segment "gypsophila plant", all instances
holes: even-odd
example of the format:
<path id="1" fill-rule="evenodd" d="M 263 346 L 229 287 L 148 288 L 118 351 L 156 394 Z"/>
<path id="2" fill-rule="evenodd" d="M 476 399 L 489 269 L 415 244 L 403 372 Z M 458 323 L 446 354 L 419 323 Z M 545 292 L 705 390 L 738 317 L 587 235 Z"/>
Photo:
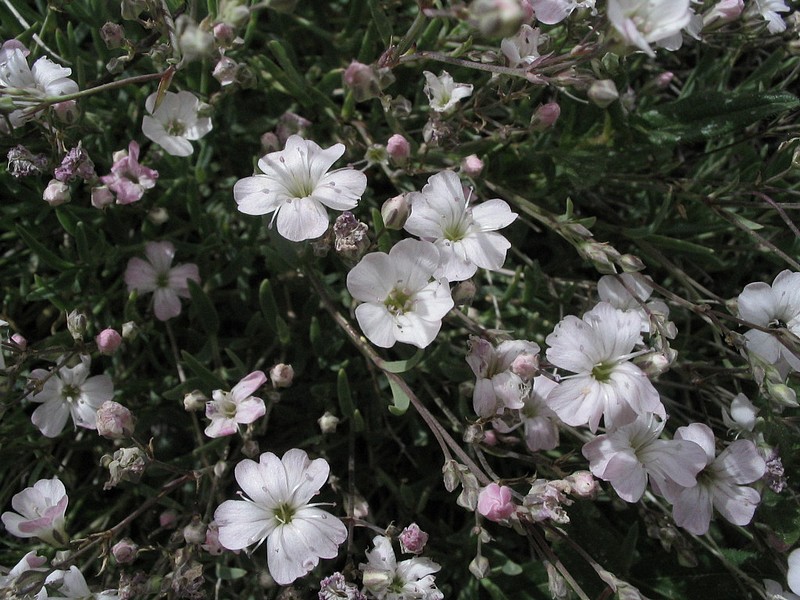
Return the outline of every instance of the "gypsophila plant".
<path id="1" fill-rule="evenodd" d="M 800 98 L 800 17 L 794 0 L 336 0 L 0 0 L 0 282 L 0 598 L 414 600 L 800 598 L 800 402 Z"/>

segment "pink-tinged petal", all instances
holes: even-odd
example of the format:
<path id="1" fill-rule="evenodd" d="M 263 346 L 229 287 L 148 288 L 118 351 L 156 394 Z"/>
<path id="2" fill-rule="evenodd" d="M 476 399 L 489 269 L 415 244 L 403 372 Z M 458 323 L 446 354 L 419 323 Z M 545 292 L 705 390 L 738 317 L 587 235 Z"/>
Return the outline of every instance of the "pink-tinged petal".
<path id="1" fill-rule="evenodd" d="M 153 292 L 157 287 L 158 274 L 151 264 L 135 256 L 129 260 L 124 276 L 124 280 L 129 291 L 137 290 L 144 293 Z"/>
<path id="2" fill-rule="evenodd" d="M 590 328 L 584 321 L 573 315 L 568 315 L 558 323 L 545 340 L 548 347 L 546 354 L 548 361 L 558 367 L 575 373 L 590 372 L 595 365 L 594 357 L 588 354 L 589 350 L 595 344 Z"/>
<path id="3" fill-rule="evenodd" d="M 544 416 L 540 416 L 532 419 L 524 419 L 524 428 L 526 445 L 531 452 L 537 452 L 541 450 L 550 450 L 556 448 L 559 442 L 559 432 L 557 426 L 551 419 Z"/>
<path id="4" fill-rule="evenodd" d="M 277 523 L 271 513 L 251 502 L 235 500 L 226 500 L 215 510 L 214 519 L 218 527 L 220 544 L 228 550 L 240 550 L 262 541 L 273 532 Z"/>
<path id="5" fill-rule="evenodd" d="M 191 280 L 199 284 L 201 280 L 198 267 L 195 263 L 187 263 L 172 268 L 169 272 L 167 287 L 171 289 L 179 296 L 185 298 L 190 298 L 190 294 L 187 281 Z"/>
<path id="6" fill-rule="evenodd" d="M 242 424 L 248 424 L 252 423 L 261 417 L 266 413 L 266 408 L 263 400 L 259 398 L 251 397 L 238 401 L 237 405 L 235 421 Z"/>
<path id="7" fill-rule="evenodd" d="M 522 408 L 525 405 L 522 399 L 525 387 L 521 379 L 515 374 L 509 371 L 504 371 L 496 375 L 491 380 L 495 394 L 505 407 L 513 410 Z"/>
<path id="8" fill-rule="evenodd" d="M 573 3 L 568 0 L 532 0 L 531 3 L 534 9 L 536 20 L 547 25 L 553 25 L 562 21 L 570 14 Z"/>
<path id="9" fill-rule="evenodd" d="M 364 335 L 374 344 L 380 347 L 387 348 L 391 347 L 396 343 L 394 318 L 385 306 L 381 304 L 371 303 L 366 303 L 358 306 L 355 310 L 356 319 Z"/>
<path id="10" fill-rule="evenodd" d="M 687 426 L 680 427 L 675 431 L 674 439 L 684 440 L 693 442 L 699 446 L 705 451 L 707 459 L 707 464 L 713 463 L 715 456 L 715 438 L 713 432 L 710 427 L 702 423 L 693 423 Z"/>
<path id="11" fill-rule="evenodd" d="M 476 382 L 473 393 L 473 407 L 476 414 L 482 418 L 490 418 L 494 416 L 498 413 L 498 403 L 491 380 L 486 378 L 479 378 Z"/>
<path id="12" fill-rule="evenodd" d="M 310 460 L 306 452 L 300 449 L 290 449 L 283 456 L 281 461 L 286 472 L 288 485 L 290 491 L 291 503 L 296 506 L 306 503 L 317 493 L 327 480 L 330 472 L 329 464 L 322 458 Z"/>
<path id="13" fill-rule="evenodd" d="M 60 400 L 50 400 L 37 408 L 32 415 L 31 420 L 34 425 L 39 429 L 44 436 L 51 438 L 58 436 L 63 430 L 70 415 L 70 411 L 67 403 Z"/>
<path id="14" fill-rule="evenodd" d="M 165 274 L 169 272 L 172 263 L 175 255 L 175 249 L 173 243 L 166 241 L 160 242 L 149 242 L 145 244 L 145 253 L 149 262 L 151 263 L 157 274 Z"/>
<path id="15" fill-rule="evenodd" d="M 61 508 L 61 515 L 65 514 L 67 505 L 67 494 L 66 489 L 62 481 L 59 478 L 55 477 L 50 479 L 41 479 L 34 483 L 33 487 L 44 499 L 45 503 L 49 505 L 64 502 L 64 504 Z"/>
<path id="16" fill-rule="evenodd" d="M 288 240 L 297 242 L 317 238 L 324 234 L 328 227 L 328 215 L 323 205 L 312 198 L 298 198 L 282 204 L 278 210 L 276 220 L 276 225 L 278 233 Z"/>
<path id="17" fill-rule="evenodd" d="M 355 169 L 341 169 L 330 173 L 321 178 L 312 195 L 313 199 L 332 209 L 341 211 L 351 209 L 357 206 L 359 200 L 366 189 L 367 179 L 365 174 Z"/>
<path id="18" fill-rule="evenodd" d="M 596 431 L 603 413 L 605 405 L 603 401 L 601 384 L 589 376 L 579 376 L 570 379 L 566 379 L 556 388 L 549 393 L 546 400 L 548 407 L 552 409 L 564 423 L 574 426 L 580 426 L 588 424 L 591 431 Z"/>
<path id="19" fill-rule="evenodd" d="M 761 499 L 760 494 L 752 488 L 721 483 L 717 483 L 713 489 L 713 505 L 725 519 L 736 525 L 743 526 L 750 523 Z"/>
<path id="20" fill-rule="evenodd" d="M 693 487 L 696 483 L 696 475 L 707 466 L 707 457 L 704 450 L 694 442 L 681 440 L 661 440 L 657 439 L 648 444 L 646 449 L 639 449 L 638 455 L 646 467 L 652 478 L 657 478 L 659 485 L 663 479 L 668 479 L 684 487 Z"/>
<path id="21" fill-rule="evenodd" d="M 265 507 L 276 508 L 281 502 L 281 493 L 285 491 L 285 476 L 281 482 L 276 483 L 273 473 L 283 470 L 280 460 L 272 453 L 262 453 L 259 463 L 246 459 L 238 463 L 235 468 L 235 478 L 245 495 L 256 503 Z M 280 484 L 282 489 L 274 489 Z"/>
<path id="22" fill-rule="evenodd" d="M 710 492 L 704 485 L 697 485 L 691 488 L 684 489 L 673 506 L 673 516 L 676 524 L 695 535 L 702 535 L 707 533 L 712 517 L 712 497 Z"/>
<path id="23" fill-rule="evenodd" d="M 629 362 L 624 362 L 615 366 L 609 376 L 608 385 L 612 387 L 620 400 L 631 407 L 636 414 L 652 413 L 665 418 L 666 413 L 658 393 L 644 372 L 637 366 Z"/>
<path id="24" fill-rule="evenodd" d="M 180 301 L 177 295 L 172 289 L 166 288 L 157 288 L 154 293 L 154 312 L 157 319 L 164 321 L 177 316 L 181 313 L 181 306 Z"/>
<path id="25" fill-rule="evenodd" d="M 95 411 L 105 402 L 113 398 L 113 383 L 110 376 L 104 374 L 88 378 L 81 386 L 81 393 L 79 401 L 82 400 Z"/>
<path id="26" fill-rule="evenodd" d="M 736 484 L 745 484 L 754 482 L 762 478 L 766 469 L 766 462 L 754 444 L 748 440 L 736 440 L 729 445 L 717 458 L 713 465 L 715 473 Z"/>
<path id="27" fill-rule="evenodd" d="M 233 400 L 238 401 L 242 400 L 250 396 L 263 385 L 267 382 L 267 377 L 263 371 L 258 370 L 253 372 L 252 372 L 239 381 L 232 389 L 230 393 Z"/>
<path id="28" fill-rule="evenodd" d="M 272 179 L 261 175 L 255 175 L 238 180 L 234 185 L 233 192 L 240 212 L 250 215 L 263 215 L 275 211 L 282 203 L 280 197 L 274 190 L 279 188 Z"/>
<path id="29" fill-rule="evenodd" d="M 207 437 L 214 438 L 223 437 L 235 434 L 238 430 L 237 420 L 231 418 L 227 418 L 216 415 L 217 416 L 211 417 L 211 421 L 204 431 L 204 433 Z"/>
<path id="30" fill-rule="evenodd" d="M 24 538 L 36 537 L 36 532 L 24 531 L 21 527 L 28 522 L 28 519 L 16 513 L 10 512 L 4 512 L 0 518 L 9 533 L 17 537 Z"/>
<path id="31" fill-rule="evenodd" d="M 471 210 L 475 226 L 482 232 L 496 231 L 509 225 L 514 222 L 518 215 L 511 211 L 510 207 L 505 201 L 498 199 L 492 199 L 473 206 Z"/>
<path id="32" fill-rule="evenodd" d="M 395 277 L 394 262 L 386 253 L 375 252 L 365 255 L 358 264 L 350 270 L 347 276 L 347 287 L 349 292 L 354 299 L 364 302 L 374 302 L 383 303 L 393 289 Z"/>
<path id="33" fill-rule="evenodd" d="M 632 452 L 621 452 L 612 456 L 606 467 L 603 479 L 609 481 L 619 496 L 627 502 L 636 502 L 643 496 L 647 482 L 647 475 L 645 469 Z"/>

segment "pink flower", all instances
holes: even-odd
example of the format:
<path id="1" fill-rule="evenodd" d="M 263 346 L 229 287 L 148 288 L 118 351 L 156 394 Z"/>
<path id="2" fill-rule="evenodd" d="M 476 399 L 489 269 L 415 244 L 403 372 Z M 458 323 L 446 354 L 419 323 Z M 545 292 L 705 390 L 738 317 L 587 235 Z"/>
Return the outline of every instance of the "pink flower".
<path id="1" fill-rule="evenodd" d="M 118 204 L 129 204 L 140 200 L 146 190 L 153 188 L 158 177 L 158 172 L 139 164 L 138 160 L 139 154 L 139 144 L 135 141 L 130 141 L 127 153 L 123 151 L 115 153 L 114 158 L 115 162 L 111 168 L 111 174 L 100 177 L 102 182 L 116 195 Z"/>
<path id="2" fill-rule="evenodd" d="M 506 486 L 500 486 L 495 483 L 491 483 L 480 491 L 478 498 L 477 509 L 479 513 L 488 519 L 497 522 L 502 521 L 510 517 L 516 510 L 516 506 L 512 499 L 512 490 Z"/>
<path id="3" fill-rule="evenodd" d="M 400 546 L 402 552 L 408 554 L 420 554 L 423 550 L 429 538 L 428 534 L 420 529 L 415 522 L 404 528 L 399 537 Z"/>
<path id="4" fill-rule="evenodd" d="M 213 438 L 234 434 L 238 429 L 238 424 L 248 424 L 263 416 L 266 411 L 264 400 L 251 395 L 267 381 L 266 375 L 261 371 L 255 371 L 245 377 L 228 392 L 220 390 L 214 390 L 212 395 L 213 401 L 206 403 L 206 416 L 212 421 L 205 430 L 206 435 Z"/>
<path id="5" fill-rule="evenodd" d="M 16 512 L 4 512 L 1 517 L 2 521 L 9 533 L 20 538 L 36 537 L 43 541 L 55 546 L 60 546 L 66 543 L 68 538 L 65 532 L 65 514 L 68 503 L 68 499 L 64 484 L 55 476 L 52 480 L 42 479 L 12 497 L 12 506 Z"/>
<path id="6" fill-rule="evenodd" d="M 141 293 L 154 292 L 154 313 L 159 320 L 164 321 L 179 315 L 181 311 L 179 297 L 189 298 L 188 279 L 200 283 L 200 278 L 197 265 L 193 263 L 171 267 L 175 252 L 174 246 L 169 242 L 149 242 L 144 246 L 148 261 L 137 258 L 130 259 L 124 275 L 124 279 L 129 291 L 135 290 Z"/>
<path id="7" fill-rule="evenodd" d="M 122 439 L 130 437 L 134 431 L 134 419 L 132 414 L 129 409 L 118 403 L 112 400 L 107 400 L 101 405 L 96 414 L 96 421 L 98 434 L 109 439 Z"/>

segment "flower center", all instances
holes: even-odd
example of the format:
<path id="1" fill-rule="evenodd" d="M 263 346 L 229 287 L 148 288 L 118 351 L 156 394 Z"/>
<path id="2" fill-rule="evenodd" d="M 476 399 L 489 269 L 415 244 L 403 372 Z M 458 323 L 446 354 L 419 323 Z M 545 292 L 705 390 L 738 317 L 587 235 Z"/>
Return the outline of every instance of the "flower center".
<path id="1" fill-rule="evenodd" d="M 80 395 L 80 390 L 77 386 L 69 384 L 71 385 L 65 385 L 62 389 L 62 397 L 70 403 L 72 403 L 76 401 Z"/>
<path id="2" fill-rule="evenodd" d="M 777 318 L 775 318 L 768 323 L 768 328 L 771 329 L 787 328 L 787 324 L 785 323 L 781 320 Z"/>
<path id="3" fill-rule="evenodd" d="M 218 403 L 219 411 L 225 418 L 231 419 L 235 417 L 237 412 L 237 404 L 230 400 L 229 393 L 224 392 L 222 400 Z"/>
<path id="4" fill-rule="evenodd" d="M 612 373 L 617 363 L 610 363 L 604 362 L 598 364 L 593 367 L 592 371 L 592 375 L 594 379 L 601 382 L 605 382 L 609 380 Z"/>
<path id="5" fill-rule="evenodd" d="M 406 289 L 395 287 L 388 295 L 384 303 L 387 308 L 392 315 L 401 315 L 411 309 L 413 305 L 413 294 Z"/>
<path id="6" fill-rule="evenodd" d="M 185 124 L 177 119 L 174 119 L 167 122 L 165 126 L 165 130 L 169 135 L 174 136 L 182 136 L 186 133 L 186 128 Z"/>
<path id="7" fill-rule="evenodd" d="M 279 506 L 274 512 L 275 518 L 282 524 L 289 524 L 292 520 L 295 510 L 290 504 L 284 503 Z"/>
<path id="8" fill-rule="evenodd" d="M 388 588 L 388 591 L 394 593 L 401 593 L 404 591 L 404 587 L 405 583 L 402 578 L 397 575 L 396 574 Z"/>
<path id="9" fill-rule="evenodd" d="M 160 288 L 169 288 L 169 273 L 165 272 L 157 273 L 156 282 L 156 286 Z"/>

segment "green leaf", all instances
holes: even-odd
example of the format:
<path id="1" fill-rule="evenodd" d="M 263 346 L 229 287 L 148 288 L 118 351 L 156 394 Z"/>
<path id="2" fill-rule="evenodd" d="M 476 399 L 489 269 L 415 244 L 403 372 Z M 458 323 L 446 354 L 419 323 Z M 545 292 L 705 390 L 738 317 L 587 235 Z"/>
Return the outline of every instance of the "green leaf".
<path id="1" fill-rule="evenodd" d="M 389 47 L 392 40 L 392 27 L 389 19 L 377 0 L 368 0 L 369 7 L 372 18 L 372 23 L 377 30 L 382 42 L 385 47 Z"/>
<path id="2" fill-rule="evenodd" d="M 196 311 L 202 326 L 206 333 L 215 334 L 219 329 L 219 318 L 216 309 L 208 296 L 199 284 L 192 279 L 188 279 L 187 282 L 193 305 L 194 310 Z"/>
<path id="3" fill-rule="evenodd" d="M 267 324 L 274 333 L 278 332 L 277 324 L 278 312 L 277 305 L 268 279 L 264 279 L 259 288 L 259 304 Z"/>
<path id="4" fill-rule="evenodd" d="M 410 404 L 410 398 L 405 392 L 392 378 L 387 376 L 392 393 L 393 399 L 393 404 L 388 407 L 389 411 L 396 416 L 401 416 L 407 411 Z"/>
<path id="5" fill-rule="evenodd" d="M 242 578 L 248 574 L 247 570 L 241 568 L 229 567 L 224 566 L 217 563 L 216 572 L 218 579 L 223 580 L 234 580 Z"/>
<path id="6" fill-rule="evenodd" d="M 20 225 L 16 225 L 16 230 L 19 235 L 25 242 L 31 251 L 39 257 L 44 262 L 51 267 L 58 270 L 65 270 L 74 268 L 74 264 L 58 256 L 45 247 L 37 238 Z"/>
<path id="7" fill-rule="evenodd" d="M 489 577 L 485 577 L 479 580 L 480 585 L 487 591 L 489 595 L 492 600 L 508 600 L 508 598 L 503 592 L 498 585 L 493 582 Z"/>
<path id="8" fill-rule="evenodd" d="M 337 381 L 337 395 L 341 412 L 344 416 L 349 417 L 353 415 L 354 409 L 351 392 L 347 375 L 345 369 L 343 368 L 338 370 Z"/>
<path id="9" fill-rule="evenodd" d="M 187 367 L 200 379 L 202 383 L 208 390 L 223 389 L 228 389 L 227 383 L 222 379 L 206 367 L 192 355 L 185 351 L 181 351 L 182 358 Z"/>
<path id="10" fill-rule="evenodd" d="M 381 362 L 380 367 L 382 370 L 397 374 L 403 373 L 409 370 L 418 364 L 424 355 L 424 349 L 418 349 L 413 356 L 405 360 L 391 361 L 385 361 Z"/>

